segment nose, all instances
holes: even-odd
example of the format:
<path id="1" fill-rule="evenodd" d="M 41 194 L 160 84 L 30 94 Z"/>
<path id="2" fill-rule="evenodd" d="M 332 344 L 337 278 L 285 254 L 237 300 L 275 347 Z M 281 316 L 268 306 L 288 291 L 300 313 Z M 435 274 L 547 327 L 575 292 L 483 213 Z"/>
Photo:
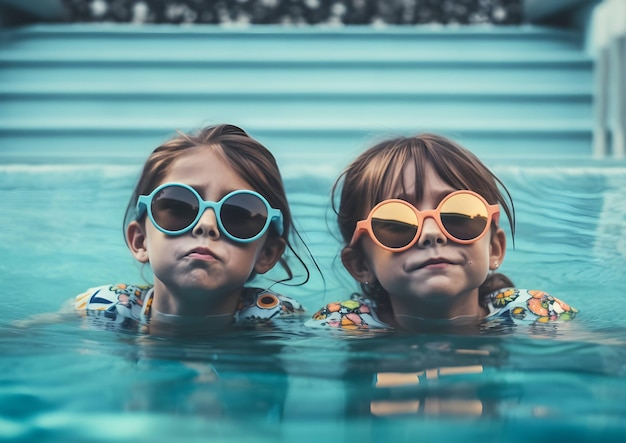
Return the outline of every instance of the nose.
<path id="1" fill-rule="evenodd" d="M 448 240 L 446 236 L 442 231 L 437 223 L 433 217 L 427 217 L 423 220 L 423 224 L 420 235 L 418 239 L 417 244 L 419 247 L 424 248 L 431 247 L 437 245 L 442 245 L 446 244 Z"/>
<path id="2" fill-rule="evenodd" d="M 213 209 L 208 208 L 205 209 L 200 218 L 192 230 L 193 236 L 204 236 L 208 237 L 212 239 L 220 239 L 220 234 L 216 216 L 216 214 Z"/>

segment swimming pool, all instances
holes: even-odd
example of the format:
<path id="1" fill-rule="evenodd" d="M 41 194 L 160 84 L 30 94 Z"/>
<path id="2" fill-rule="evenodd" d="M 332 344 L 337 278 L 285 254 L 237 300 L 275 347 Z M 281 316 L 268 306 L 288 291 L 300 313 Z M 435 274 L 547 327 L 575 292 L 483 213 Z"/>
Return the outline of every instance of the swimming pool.
<path id="1" fill-rule="evenodd" d="M 91 285 L 125 281 L 141 283 L 141 272 L 125 248 L 121 232 L 121 218 L 140 165 L 0 165 L 0 283 L 4 290 L 0 331 L 0 439 L 15 442 L 72 441 L 220 441 L 231 442 L 300 441 L 430 441 L 456 438 L 465 441 L 625 441 L 626 428 L 626 310 L 621 309 L 626 268 L 626 164 L 595 162 L 509 164 L 503 161 L 487 161 L 513 193 L 518 217 L 518 231 L 514 250 L 510 242 L 503 270 L 521 287 L 544 289 L 582 310 L 577 320 L 561 328 L 534 326 L 524 330 L 503 330 L 488 334 L 348 334 L 304 329 L 297 321 L 287 321 L 280 330 L 234 331 L 210 338 L 167 338 L 89 329 L 74 315 L 52 323 L 17 329 L 12 322 L 33 314 L 56 311 L 64 301 Z M 285 179 L 294 214 L 325 274 L 325 282 L 316 273 L 308 286 L 279 289 L 300 299 L 311 312 L 327 301 L 343 298 L 353 289 L 337 261 L 338 243 L 327 231 L 334 226 L 327 200 L 333 175 L 304 176 L 286 171 Z"/>

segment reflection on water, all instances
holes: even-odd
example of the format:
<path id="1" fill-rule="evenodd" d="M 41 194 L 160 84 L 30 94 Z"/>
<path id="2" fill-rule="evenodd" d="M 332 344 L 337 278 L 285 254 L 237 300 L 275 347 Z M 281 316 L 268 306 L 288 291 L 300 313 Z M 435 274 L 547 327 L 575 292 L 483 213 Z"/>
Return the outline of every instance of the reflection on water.
<path id="1" fill-rule="evenodd" d="M 561 325 L 530 324 L 525 329 L 494 321 L 479 331 L 431 331 L 419 334 L 385 333 L 347 333 L 306 330 L 298 321 L 284 323 L 280 329 L 237 330 L 209 336 L 148 336 L 129 331 L 105 331 L 86 327 L 81 318 L 73 316 L 17 328 L 13 321 L 58 309 L 65 300 L 93 285 L 124 281 L 142 283 L 142 270 L 134 264 L 123 242 L 120 223 L 138 168 L 102 167 L 0 167 L 0 257 L 0 282 L 4 291 L 0 336 L 0 439 L 11 441 L 265 441 L 429 441 L 438 437 L 474 441 L 626 441 L 626 329 L 626 312 L 621 307 L 626 265 L 626 174 L 624 169 L 518 168 L 506 165 L 495 168 L 513 195 L 519 220 L 515 248 L 510 244 L 503 270 L 520 286 L 546 290 L 581 310 L 575 321 Z M 324 280 L 314 274 L 310 286 L 274 288 L 301 300 L 311 312 L 331 300 L 344 299 L 354 288 L 337 261 L 338 241 L 329 234 L 335 223 L 327 199 L 332 177 L 303 177 L 287 181 L 288 194 L 299 228 L 323 270 Z"/>
<path id="2" fill-rule="evenodd" d="M 580 441 L 580 432 L 593 440 L 621 441 L 626 434 L 626 382 L 626 345 L 601 343 L 601 336 L 588 334 L 588 341 L 563 341 L 541 336 L 497 335 L 403 334 L 399 333 L 339 335 L 331 331 L 307 331 L 296 322 L 287 322 L 282 329 L 236 330 L 218 336 L 193 339 L 151 336 L 86 329 L 77 334 L 80 320 L 19 331 L 6 325 L 0 328 L 3 382 L 0 391 L 0 435 L 22 441 L 74 440 L 109 441 L 97 433 L 140 441 L 165 440 L 183 435 L 201 438 L 208 432 L 232 442 L 245 437 L 245 441 L 317 441 L 327 431 L 341 442 L 352 436 L 360 441 L 380 441 L 389 431 L 394 441 L 411 441 L 424 435 L 469 440 L 487 436 L 489 441 L 540 441 L 554 429 L 559 429 L 559 437 Z M 93 421 L 93 417 L 109 422 L 111 429 Z"/>

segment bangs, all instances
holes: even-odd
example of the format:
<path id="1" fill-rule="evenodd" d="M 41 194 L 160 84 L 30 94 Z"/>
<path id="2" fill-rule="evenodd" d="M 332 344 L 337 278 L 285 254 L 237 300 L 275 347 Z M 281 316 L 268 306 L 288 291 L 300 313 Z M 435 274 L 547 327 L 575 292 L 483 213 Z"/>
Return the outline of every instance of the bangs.
<path id="1" fill-rule="evenodd" d="M 423 196 L 422 176 L 424 176 L 426 163 L 429 161 L 424 150 L 412 143 L 413 140 L 402 140 L 375 160 L 376 164 L 374 167 L 370 166 L 363 178 L 364 187 L 366 191 L 366 195 L 370 196 L 370 201 L 365 202 L 368 212 L 377 204 L 384 200 L 397 198 L 402 195 L 412 195 L 419 201 Z M 415 183 L 407 183 L 405 179 L 405 171 L 408 166 L 413 166 L 415 171 Z"/>

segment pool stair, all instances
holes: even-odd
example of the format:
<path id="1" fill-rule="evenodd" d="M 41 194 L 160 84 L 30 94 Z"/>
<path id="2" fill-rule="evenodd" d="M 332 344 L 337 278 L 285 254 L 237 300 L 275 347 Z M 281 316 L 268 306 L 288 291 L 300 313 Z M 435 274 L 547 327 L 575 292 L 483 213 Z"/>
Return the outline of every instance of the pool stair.
<path id="1" fill-rule="evenodd" d="M 506 159 L 535 158 L 591 158 L 593 63 L 576 31 L 527 25 L 507 27 L 482 26 L 354 27 L 285 27 L 265 26 L 237 27 L 111 24 L 74 24 L 66 25 L 36 25 L 0 30 L 0 163 L 139 163 L 157 145 L 174 134 L 176 129 L 189 130 L 208 124 L 228 122 L 240 125 L 269 146 L 281 163 L 304 172 L 335 172 L 364 147 L 388 135 L 438 132 L 458 140 L 481 156 Z"/>

